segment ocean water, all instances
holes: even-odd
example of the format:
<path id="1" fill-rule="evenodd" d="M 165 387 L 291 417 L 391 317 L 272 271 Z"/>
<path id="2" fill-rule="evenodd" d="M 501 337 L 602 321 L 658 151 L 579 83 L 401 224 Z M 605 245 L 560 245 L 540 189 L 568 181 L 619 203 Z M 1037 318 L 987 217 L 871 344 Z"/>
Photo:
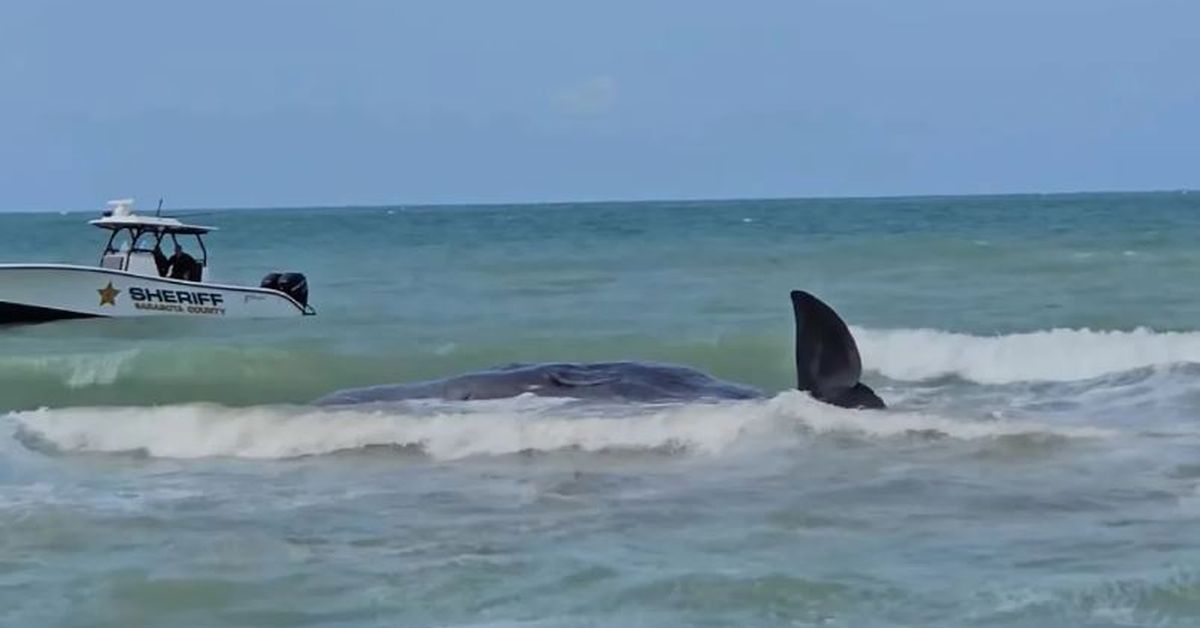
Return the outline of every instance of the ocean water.
<path id="1" fill-rule="evenodd" d="M 216 279 L 254 283 L 271 270 L 307 273 L 317 317 L 278 321 L 107 320 L 0 328 L 0 626 L 1200 626 L 1200 288 L 1200 193 L 994 197 L 201 211 L 192 219 L 222 228 L 208 240 Z M 514 361 L 639 359 L 680 363 L 772 392 L 765 400 L 690 404 L 592 404 L 536 398 L 324 410 L 306 404 L 334 389 L 442 376 Z M 892 406 L 884 413 L 826 407 L 793 390 L 789 289 L 808 289 L 833 305 L 854 328 L 871 384 Z M 96 262 L 101 235 L 76 214 L 0 214 L 0 261 Z"/>

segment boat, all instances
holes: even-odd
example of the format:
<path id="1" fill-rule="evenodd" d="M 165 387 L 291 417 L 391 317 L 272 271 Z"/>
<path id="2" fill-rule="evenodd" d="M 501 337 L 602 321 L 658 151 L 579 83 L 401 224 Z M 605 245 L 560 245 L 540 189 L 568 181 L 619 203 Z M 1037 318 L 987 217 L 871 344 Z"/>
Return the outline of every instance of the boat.
<path id="1" fill-rule="evenodd" d="M 107 211 L 88 223 L 110 233 L 97 266 L 49 263 L 0 264 L 0 324 L 32 323 L 66 319 L 164 316 L 208 318 L 272 318 L 313 315 L 316 311 L 309 305 L 307 280 L 301 272 L 273 272 L 266 275 L 259 286 L 243 286 L 214 283 L 209 280 L 209 256 L 203 238 L 217 228 L 181 222 L 178 218 L 159 215 L 143 215 L 134 212 L 132 199 L 109 201 Z M 169 243 L 174 253 L 169 258 L 162 248 Z"/>

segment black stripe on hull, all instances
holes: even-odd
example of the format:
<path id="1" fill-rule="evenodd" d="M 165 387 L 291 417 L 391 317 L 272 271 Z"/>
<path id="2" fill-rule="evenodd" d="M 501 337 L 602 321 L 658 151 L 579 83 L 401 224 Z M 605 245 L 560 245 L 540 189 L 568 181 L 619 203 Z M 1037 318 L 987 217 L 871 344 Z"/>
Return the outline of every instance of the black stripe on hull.
<path id="1" fill-rule="evenodd" d="M 98 317 L 95 315 L 65 310 L 0 301 L 0 325 L 38 323 L 62 320 L 93 318 Z"/>

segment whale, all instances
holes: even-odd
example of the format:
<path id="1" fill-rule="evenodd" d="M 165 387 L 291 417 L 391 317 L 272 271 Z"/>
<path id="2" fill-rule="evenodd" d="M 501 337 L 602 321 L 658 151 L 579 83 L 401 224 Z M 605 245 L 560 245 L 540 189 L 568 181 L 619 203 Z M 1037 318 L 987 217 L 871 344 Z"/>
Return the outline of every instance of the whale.
<path id="1" fill-rule="evenodd" d="M 754 387 L 721 380 L 693 368 L 681 365 L 631 361 L 584 363 L 561 362 L 545 363 L 515 363 L 441 379 L 339 390 L 313 401 L 318 406 L 339 406 L 429 399 L 453 401 L 494 400 L 529 394 L 536 396 L 641 403 L 758 399 L 768 397 L 765 392 Z M 795 323 L 795 346 L 796 388 L 825 403 L 849 409 L 883 409 L 887 405 L 873 390 L 861 381 L 862 363 L 855 339 L 842 319 L 830 306 L 808 292 L 795 290 L 790 293 Z"/>

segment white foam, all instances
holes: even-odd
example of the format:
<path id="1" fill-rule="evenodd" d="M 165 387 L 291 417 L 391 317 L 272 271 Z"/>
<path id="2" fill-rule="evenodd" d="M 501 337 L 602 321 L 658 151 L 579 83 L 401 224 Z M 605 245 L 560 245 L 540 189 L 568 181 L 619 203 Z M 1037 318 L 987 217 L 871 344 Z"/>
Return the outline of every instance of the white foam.
<path id="1" fill-rule="evenodd" d="M 865 367 L 895 380 L 916 381 L 947 376 L 955 376 L 985 384 L 1001 384 L 1022 381 L 1076 381 L 1150 366 L 1184 363 L 1200 363 L 1200 332 L 1157 332 L 1143 328 L 1126 331 L 1095 331 L 1087 329 L 1061 329 L 995 336 L 978 336 L 927 329 L 876 330 L 855 328 L 853 332 L 858 342 Z"/>
<path id="2" fill-rule="evenodd" d="M 1106 436 L 1110 432 L 1086 429 L 1063 429 L 1030 422 L 972 422 L 909 413 L 848 411 L 820 404 L 801 393 L 791 392 L 763 401 L 665 406 L 582 406 L 536 399 L 442 404 L 426 407 L 350 409 L 279 407 L 230 408 L 203 403 L 152 407 L 45 409 L 11 414 L 21 433 L 65 452 L 143 452 L 151 456 L 173 458 L 229 457 L 274 459 L 323 454 L 372 446 L 420 447 L 427 455 L 443 460 L 534 451 L 684 450 L 700 454 L 719 454 L 739 445 L 788 446 L 806 433 L 855 432 L 879 438 L 931 430 L 952 438 L 973 439 L 1034 432 L 1087 437 Z"/>

